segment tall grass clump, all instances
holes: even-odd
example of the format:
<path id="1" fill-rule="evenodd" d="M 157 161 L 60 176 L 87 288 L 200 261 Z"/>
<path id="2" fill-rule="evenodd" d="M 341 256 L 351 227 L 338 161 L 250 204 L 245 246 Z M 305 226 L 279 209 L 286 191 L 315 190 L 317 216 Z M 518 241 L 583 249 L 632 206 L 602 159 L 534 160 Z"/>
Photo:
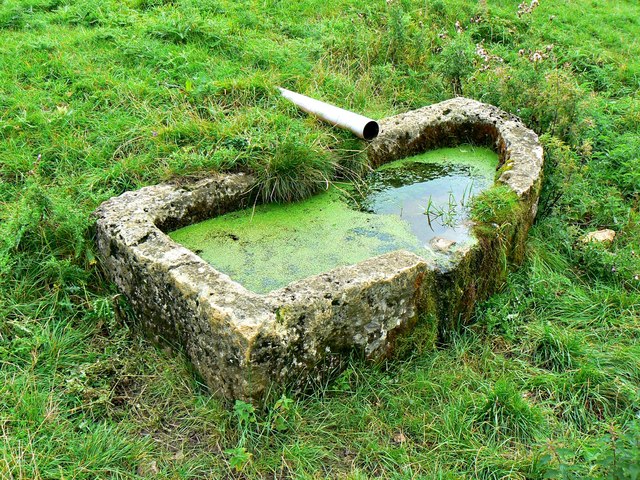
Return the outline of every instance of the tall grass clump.
<path id="1" fill-rule="evenodd" d="M 547 323 L 541 326 L 539 325 L 531 325 L 528 336 L 531 342 L 530 350 L 533 363 L 539 367 L 554 371 L 563 371 L 575 368 L 578 366 L 580 358 L 584 353 L 585 349 L 585 340 L 573 334 L 567 332 L 563 329 Z"/>
<path id="2" fill-rule="evenodd" d="M 529 404 L 521 392 L 514 385 L 512 379 L 499 379 L 486 394 L 484 402 L 478 409 L 475 416 L 475 422 L 483 432 L 499 441 L 511 438 L 521 442 L 529 440 L 543 429 L 543 417 L 538 407 Z"/>
<path id="3" fill-rule="evenodd" d="M 328 188 L 334 173 L 334 165 L 327 159 L 327 155 L 321 151 L 315 150 L 308 145 L 293 139 L 286 139 L 277 145 L 274 152 L 269 154 L 266 159 L 257 164 L 254 168 L 259 190 L 258 194 L 264 202 L 289 202 L 303 199 L 324 188 Z"/>
<path id="4" fill-rule="evenodd" d="M 517 196 L 507 186 L 498 186 L 482 192 L 474 197 L 471 207 L 471 215 L 474 220 L 482 224 L 501 226 L 511 218 L 518 204 Z"/>

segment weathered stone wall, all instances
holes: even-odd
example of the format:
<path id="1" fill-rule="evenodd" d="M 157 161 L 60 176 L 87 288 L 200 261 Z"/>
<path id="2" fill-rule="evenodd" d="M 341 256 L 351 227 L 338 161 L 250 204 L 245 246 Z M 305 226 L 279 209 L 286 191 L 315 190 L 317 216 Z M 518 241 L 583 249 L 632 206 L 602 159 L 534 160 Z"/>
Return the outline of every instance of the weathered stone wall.
<path id="1" fill-rule="evenodd" d="M 108 200 L 96 212 L 96 243 L 106 271 L 126 297 L 153 339 L 182 347 L 213 392 L 225 398 L 261 398 L 271 386 L 305 388 L 337 370 L 343 354 L 356 351 L 375 361 L 391 353 L 402 335 L 417 328 L 430 341 L 469 320 L 475 302 L 493 292 L 507 273 L 503 256 L 517 262 L 522 255 L 526 234 L 536 214 L 542 168 L 542 150 L 535 135 L 517 119 L 491 106 L 461 97 L 381 121 L 382 134 L 369 146 L 369 155 L 374 166 L 430 149 L 469 141 L 495 147 L 501 158 L 498 182 L 509 186 L 519 197 L 519 207 L 511 222 L 508 238 L 488 235 L 473 244 L 441 254 L 432 262 L 405 251 L 394 252 L 299 281 L 265 295 L 254 294 L 208 264 L 194 253 L 172 241 L 164 232 L 245 206 L 253 199 L 254 178 L 244 174 L 219 175 L 204 180 L 152 186 Z"/>

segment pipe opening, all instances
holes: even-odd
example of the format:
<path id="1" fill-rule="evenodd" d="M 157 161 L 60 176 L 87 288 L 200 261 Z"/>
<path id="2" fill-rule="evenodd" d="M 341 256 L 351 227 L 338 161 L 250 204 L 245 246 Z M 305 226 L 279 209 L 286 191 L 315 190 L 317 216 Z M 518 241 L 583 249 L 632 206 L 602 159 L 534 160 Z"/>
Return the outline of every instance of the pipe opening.
<path id="1" fill-rule="evenodd" d="M 379 133 L 379 124 L 375 121 L 370 121 L 364 126 L 363 133 L 363 138 L 366 140 L 371 140 L 377 137 Z"/>

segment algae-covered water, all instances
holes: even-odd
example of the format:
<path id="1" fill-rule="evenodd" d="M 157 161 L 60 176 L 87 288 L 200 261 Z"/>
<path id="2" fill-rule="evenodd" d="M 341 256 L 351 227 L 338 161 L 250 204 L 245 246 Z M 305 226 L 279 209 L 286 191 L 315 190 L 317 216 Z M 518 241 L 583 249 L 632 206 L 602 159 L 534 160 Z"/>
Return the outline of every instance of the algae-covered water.
<path id="1" fill-rule="evenodd" d="M 406 249 L 428 258 L 434 255 L 429 243 L 434 237 L 443 237 L 461 244 L 469 239 L 470 233 L 466 224 L 469 203 L 474 194 L 493 185 L 498 156 L 490 149 L 467 146 L 435 150 L 387 164 L 375 171 L 361 184 L 338 184 L 321 193 L 303 201 L 289 204 L 270 204 L 234 212 L 195 224 L 170 233 L 170 237 L 193 251 L 220 271 L 257 293 L 265 293 L 306 277 L 327 271 L 338 266 L 351 265 L 371 257 L 400 249 Z"/>

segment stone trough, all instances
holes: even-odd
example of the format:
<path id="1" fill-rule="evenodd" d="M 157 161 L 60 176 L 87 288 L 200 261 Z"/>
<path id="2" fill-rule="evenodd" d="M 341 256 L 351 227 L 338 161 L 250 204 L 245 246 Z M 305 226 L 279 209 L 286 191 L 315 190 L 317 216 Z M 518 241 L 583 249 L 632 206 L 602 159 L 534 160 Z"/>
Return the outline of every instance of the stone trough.
<path id="1" fill-rule="evenodd" d="M 499 154 L 500 162 L 495 184 L 508 186 L 518 197 L 518 206 L 505 229 L 483 235 L 461 248 L 440 254 L 441 259 L 427 259 L 402 249 L 294 282 L 265 294 L 254 293 L 214 268 L 195 253 L 170 239 L 166 232 L 253 204 L 255 179 L 244 173 L 211 176 L 205 179 L 155 185 L 115 197 L 102 204 L 95 213 L 97 247 L 106 272 L 123 293 L 146 330 L 155 340 L 182 348 L 215 394 L 228 399 L 260 399 L 273 388 L 305 389 L 339 371 L 343 358 L 354 351 L 376 361 L 413 342 L 432 346 L 438 338 L 468 321 L 476 301 L 490 295 L 504 280 L 508 263 L 521 261 L 526 236 L 536 214 L 544 156 L 536 134 L 524 126 L 519 119 L 492 106 L 464 98 L 456 98 L 380 121 L 381 133 L 368 147 L 369 160 L 375 166 L 439 147 L 468 143 L 489 146 Z"/>

